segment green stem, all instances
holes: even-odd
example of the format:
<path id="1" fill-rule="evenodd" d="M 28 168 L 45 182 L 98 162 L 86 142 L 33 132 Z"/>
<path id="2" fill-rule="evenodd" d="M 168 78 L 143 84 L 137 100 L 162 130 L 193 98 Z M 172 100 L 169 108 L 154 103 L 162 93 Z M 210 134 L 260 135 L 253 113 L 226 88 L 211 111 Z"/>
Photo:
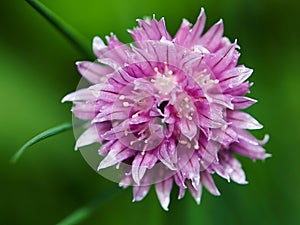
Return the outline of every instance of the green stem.
<path id="1" fill-rule="evenodd" d="M 28 141 L 15 153 L 11 159 L 12 164 L 13 163 L 16 163 L 17 161 L 25 151 L 27 148 L 38 142 L 47 138 L 63 132 L 67 130 L 73 129 L 72 128 L 73 126 L 71 122 L 68 122 L 55 127 L 49 129 L 37 135 Z"/>
<path id="2" fill-rule="evenodd" d="M 85 219 L 89 216 L 97 209 L 103 205 L 114 197 L 123 192 L 118 189 L 114 187 L 113 187 L 101 193 L 95 198 L 87 204 L 84 206 L 76 210 L 58 223 L 55 225 L 74 225 L 79 223 Z"/>
<path id="3" fill-rule="evenodd" d="M 49 22 L 66 38 L 79 50 L 88 57 L 92 60 L 95 58 L 91 51 L 89 40 L 80 33 L 75 29 L 64 21 L 57 15 L 40 2 L 36 0 L 25 0 L 35 9 Z"/>

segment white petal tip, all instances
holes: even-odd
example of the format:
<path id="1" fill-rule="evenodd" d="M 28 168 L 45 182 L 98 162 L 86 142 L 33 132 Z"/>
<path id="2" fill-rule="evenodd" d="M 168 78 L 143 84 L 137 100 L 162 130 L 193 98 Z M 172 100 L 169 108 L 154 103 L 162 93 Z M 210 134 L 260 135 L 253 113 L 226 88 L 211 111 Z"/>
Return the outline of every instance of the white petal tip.
<path id="1" fill-rule="evenodd" d="M 272 156 L 272 154 L 266 153 L 263 160 L 268 159 L 266 158 L 271 158 Z"/>
<path id="2" fill-rule="evenodd" d="M 168 205 L 163 206 L 162 204 L 162 208 L 166 211 L 169 211 Z"/>
<path id="3" fill-rule="evenodd" d="M 61 103 L 70 102 L 75 100 L 75 95 L 74 97 L 73 93 L 66 95 L 61 101 Z"/>

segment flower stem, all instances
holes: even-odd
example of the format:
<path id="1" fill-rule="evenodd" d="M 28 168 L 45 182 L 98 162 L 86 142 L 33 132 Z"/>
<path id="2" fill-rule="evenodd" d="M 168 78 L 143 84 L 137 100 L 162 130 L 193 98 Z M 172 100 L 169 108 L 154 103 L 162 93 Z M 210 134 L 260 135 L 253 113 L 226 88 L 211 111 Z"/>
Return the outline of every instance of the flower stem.
<path id="1" fill-rule="evenodd" d="M 93 54 L 92 53 L 90 45 L 89 40 L 61 18 L 40 2 L 36 0 L 25 0 L 35 9 L 49 22 L 68 40 L 80 51 L 92 60 L 95 58 Z"/>
<path id="2" fill-rule="evenodd" d="M 27 148 L 33 145 L 38 142 L 47 138 L 63 132 L 67 130 L 68 130 L 72 129 L 73 125 L 71 122 L 67 122 L 69 123 L 64 123 L 55 127 L 49 129 L 37 135 L 28 141 L 15 153 L 11 159 L 12 164 L 13 163 L 16 163 L 17 161 L 25 151 Z"/>
<path id="3" fill-rule="evenodd" d="M 85 219 L 89 216 L 97 209 L 101 206 L 103 205 L 114 197 L 123 192 L 114 187 L 112 187 L 107 190 L 101 193 L 88 203 L 84 206 L 76 210 L 68 216 L 66 217 L 58 223 L 55 225 L 74 225 L 79 223 Z"/>

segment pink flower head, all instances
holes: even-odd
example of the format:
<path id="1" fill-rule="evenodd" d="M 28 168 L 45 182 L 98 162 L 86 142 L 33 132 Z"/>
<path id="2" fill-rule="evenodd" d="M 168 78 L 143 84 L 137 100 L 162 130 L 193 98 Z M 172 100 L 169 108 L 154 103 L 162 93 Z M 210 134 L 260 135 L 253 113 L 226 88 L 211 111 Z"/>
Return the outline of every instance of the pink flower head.
<path id="1" fill-rule="evenodd" d="M 237 154 L 254 159 L 264 159 L 268 156 L 262 146 L 267 140 L 259 141 L 245 130 L 259 129 L 263 126 L 254 118 L 241 110 L 253 105 L 257 101 L 243 95 L 249 93 L 250 82 L 246 81 L 253 71 L 243 65 L 237 65 L 239 55 L 237 42 L 232 43 L 223 36 L 223 24 L 222 19 L 203 34 L 206 17 L 203 8 L 194 26 L 184 19 L 175 37 L 171 37 L 166 29 L 164 19 L 138 20 L 139 26 L 129 31 L 135 42 L 129 45 L 122 44 L 114 34 L 106 38 L 107 45 L 98 37 L 94 37 L 93 48 L 98 62 L 77 62 L 78 69 L 82 76 L 93 85 L 67 95 L 62 101 L 71 101 L 75 104 L 72 109 L 74 116 L 88 122 L 88 129 L 77 139 L 76 148 L 98 142 L 102 144 L 98 151 L 99 155 L 103 157 L 98 167 L 98 171 L 115 165 L 121 171 L 120 186 L 126 187 L 132 185 L 134 201 L 140 201 L 148 194 L 151 184 L 155 184 L 156 193 L 163 208 L 168 211 L 171 189 L 174 184 L 179 187 L 178 199 L 184 196 L 185 190 L 189 190 L 199 205 L 203 186 L 214 195 L 220 195 L 211 175 L 215 173 L 224 178 L 242 184 L 247 183 L 240 163 L 232 154 Z"/>

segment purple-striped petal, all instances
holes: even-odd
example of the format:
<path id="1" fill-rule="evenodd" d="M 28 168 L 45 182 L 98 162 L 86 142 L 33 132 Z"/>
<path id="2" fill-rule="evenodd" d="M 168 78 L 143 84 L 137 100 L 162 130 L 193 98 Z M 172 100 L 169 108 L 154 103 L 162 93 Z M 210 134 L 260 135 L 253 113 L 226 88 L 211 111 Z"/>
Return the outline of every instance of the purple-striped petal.
<path id="1" fill-rule="evenodd" d="M 223 22 L 224 21 L 220 20 L 205 33 L 201 38 L 198 43 L 199 44 L 205 46 L 206 48 L 212 52 L 217 48 L 220 43 L 222 36 L 224 31 Z"/>

